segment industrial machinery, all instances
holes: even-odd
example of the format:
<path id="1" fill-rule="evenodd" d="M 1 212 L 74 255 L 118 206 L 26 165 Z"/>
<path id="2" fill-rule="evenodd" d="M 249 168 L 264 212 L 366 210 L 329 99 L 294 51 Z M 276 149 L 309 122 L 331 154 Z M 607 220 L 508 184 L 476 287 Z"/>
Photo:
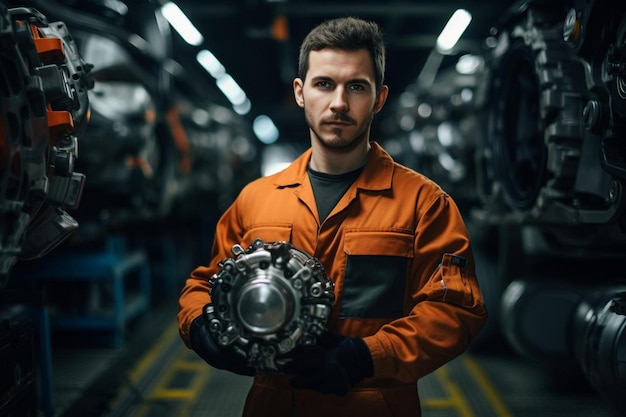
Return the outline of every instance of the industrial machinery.
<path id="1" fill-rule="evenodd" d="M 506 269 L 509 281 L 501 299 L 501 324 L 505 337 L 521 355 L 549 366 L 564 369 L 578 368 L 593 386 L 622 412 L 626 412 L 626 376 L 623 365 L 626 342 L 626 319 L 623 306 L 626 302 L 623 263 L 626 258 L 626 198 L 624 191 L 626 176 L 626 10 L 625 4 L 602 1 L 571 1 L 555 2 L 533 1 L 519 4 L 501 24 L 490 64 L 487 146 L 484 160 L 491 168 L 492 200 L 505 204 L 483 206 L 482 219 L 506 225 L 509 232 L 503 243 L 517 245 L 521 253 L 518 264 L 513 260 Z"/>
<path id="2" fill-rule="evenodd" d="M 90 74 L 91 66 L 82 59 L 64 22 L 51 22 L 36 9 L 26 7 L 8 9 L 0 3 L 0 36 L 3 51 L 0 55 L 0 219 L 0 284 L 6 284 L 10 271 L 18 259 L 33 259 L 43 256 L 65 240 L 79 225 L 65 210 L 77 208 L 81 197 L 85 176 L 75 170 L 78 151 L 78 141 L 84 131 L 89 118 L 88 90 L 93 89 L 93 80 Z"/>
<path id="3" fill-rule="evenodd" d="M 508 343 L 519 355 L 559 375 L 579 374 L 621 412 L 626 412 L 626 373 L 623 366 L 626 349 L 626 278 L 623 267 L 626 253 L 626 7 L 623 2 L 570 0 L 552 1 L 535 0 L 516 2 L 493 28 L 481 57 L 482 64 L 472 76 L 444 73 L 425 91 L 420 91 L 421 105 L 429 104 L 433 110 L 424 117 L 406 107 L 398 117 L 414 113 L 416 127 L 410 136 L 425 171 L 461 202 L 474 243 L 478 276 L 490 313 L 490 324 L 496 324 Z"/>
<path id="4" fill-rule="evenodd" d="M 246 358 L 248 365 L 266 372 L 279 371 L 281 363 L 278 356 L 289 352 L 298 346 L 314 346 L 324 331 L 334 300 L 333 283 L 325 274 L 323 267 L 319 261 L 286 242 L 266 242 L 256 238 L 247 250 L 237 244 L 231 248 L 235 258 L 227 258 L 220 263 L 220 272 L 214 275 L 210 281 L 212 302 L 205 313 L 209 319 L 210 331 L 220 346 L 228 347 L 238 354 Z"/>

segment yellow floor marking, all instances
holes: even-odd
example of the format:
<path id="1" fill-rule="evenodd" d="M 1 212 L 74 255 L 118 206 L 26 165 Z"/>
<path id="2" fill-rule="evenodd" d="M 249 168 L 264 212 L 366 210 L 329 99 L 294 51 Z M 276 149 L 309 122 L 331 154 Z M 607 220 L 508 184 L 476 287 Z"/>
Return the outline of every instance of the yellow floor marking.
<path id="1" fill-rule="evenodd" d="M 154 346 L 144 355 L 136 366 L 132 370 L 129 374 L 129 379 L 134 385 L 144 373 L 155 363 L 171 342 L 176 335 L 178 330 L 177 322 L 173 322 L 165 331 Z"/>
<path id="2" fill-rule="evenodd" d="M 512 417 L 512 413 L 507 408 L 495 389 L 475 359 L 467 355 L 463 355 L 463 360 L 467 368 L 472 375 L 474 379 L 481 388 L 498 417 Z"/>
<path id="3" fill-rule="evenodd" d="M 141 405 L 137 413 L 133 413 L 133 417 L 142 417 L 148 414 L 152 404 L 163 404 L 164 401 L 171 401 L 170 406 L 178 408 L 175 414 L 178 417 L 184 417 L 189 416 L 193 405 L 196 404 L 199 397 L 211 374 L 211 368 L 207 366 L 201 361 L 192 361 L 185 358 L 188 352 L 185 346 L 181 343 L 180 347 L 174 356 L 174 360 L 169 364 L 163 373 L 156 382 L 154 387 L 147 395 L 148 402 Z M 189 387 L 185 388 L 168 388 L 170 383 L 179 372 L 193 372 L 194 375 L 190 382 Z"/>
<path id="4" fill-rule="evenodd" d="M 455 404 L 453 400 L 445 398 L 429 398 L 421 401 L 424 408 L 439 409 L 443 409 L 454 408 Z"/>
<path id="5" fill-rule="evenodd" d="M 128 372 L 128 385 L 124 386 L 111 401 L 111 408 L 115 409 L 120 401 L 126 396 L 131 389 L 130 387 L 134 387 L 142 376 L 162 355 L 177 334 L 178 327 L 176 322 L 174 322 L 168 326 L 154 345 L 141 358 L 137 364 Z"/>
<path id="6" fill-rule="evenodd" d="M 455 409 L 460 416 L 465 417 L 474 417 L 474 413 L 472 412 L 471 407 L 456 383 L 451 378 L 447 367 L 442 367 L 437 371 L 436 375 L 440 381 L 443 388 L 448 394 L 454 409 Z"/>
<path id="7" fill-rule="evenodd" d="M 166 401 L 177 402 L 171 406 L 180 406 L 176 413 L 177 417 L 185 417 L 189 416 L 211 374 L 211 368 L 198 360 L 190 360 L 188 355 L 189 351 L 181 341 L 180 346 L 174 355 L 174 359 L 164 370 L 151 391 L 146 397 L 149 401 L 140 406 L 137 412 L 133 413 L 133 417 L 143 417 L 150 411 L 152 403 Z M 455 410 L 460 417 L 475 417 L 469 404 L 457 384 L 452 381 L 448 370 L 445 366 L 435 371 L 435 375 L 448 396 L 444 398 L 431 398 L 422 400 L 423 406 L 430 408 Z M 498 417 L 512 417 L 512 415 L 477 362 L 470 355 L 462 355 L 463 362 L 477 384 L 483 392 L 494 411 Z M 147 370 L 157 362 L 172 341 L 177 335 L 178 327 L 174 321 L 165 331 L 154 346 L 145 354 L 129 374 L 129 378 L 132 384 L 136 383 Z M 194 372 L 189 388 L 167 388 L 177 372 Z"/>
<path id="8" fill-rule="evenodd" d="M 158 380 L 158 385 L 152 392 L 149 398 L 160 399 L 192 399 L 197 397 L 209 372 L 210 368 L 202 363 L 183 360 L 182 361 L 177 358 L 167 369 L 166 373 Z M 187 388 L 168 388 L 170 382 L 176 375 L 179 371 L 188 372 L 192 372 L 195 374 Z"/>

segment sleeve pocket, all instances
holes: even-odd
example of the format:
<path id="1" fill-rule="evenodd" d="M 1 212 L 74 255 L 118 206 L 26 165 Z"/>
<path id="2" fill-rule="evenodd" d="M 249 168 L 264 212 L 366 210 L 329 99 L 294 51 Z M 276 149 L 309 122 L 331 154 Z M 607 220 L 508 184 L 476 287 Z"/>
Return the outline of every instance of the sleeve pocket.
<path id="1" fill-rule="evenodd" d="M 440 270 L 440 276 L 432 282 L 433 294 L 434 298 L 439 299 L 445 302 L 462 306 L 472 306 L 474 302 L 471 285 L 470 286 L 469 281 L 466 258 L 453 254 L 447 253 L 443 255 Z"/>

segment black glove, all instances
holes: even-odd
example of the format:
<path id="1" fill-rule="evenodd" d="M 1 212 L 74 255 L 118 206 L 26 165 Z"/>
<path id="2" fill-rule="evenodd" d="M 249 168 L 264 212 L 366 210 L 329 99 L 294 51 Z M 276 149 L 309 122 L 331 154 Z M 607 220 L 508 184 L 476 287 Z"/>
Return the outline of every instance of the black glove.
<path id="1" fill-rule="evenodd" d="M 283 372 L 296 375 L 291 379 L 291 387 L 298 389 L 309 389 L 327 394 L 344 395 L 349 391 L 359 382 L 365 378 L 373 375 L 373 364 L 370 351 L 362 338 L 350 338 L 334 333 L 330 333 L 322 337 L 319 348 L 309 349 L 305 348 L 294 352 L 289 361 L 284 365 Z"/>
<path id="2" fill-rule="evenodd" d="M 203 359 L 210 365 L 218 369 L 227 370 L 240 375 L 253 376 L 255 373 L 255 369 L 247 365 L 244 357 L 233 352 L 224 347 L 220 347 L 209 332 L 208 326 L 209 320 L 203 315 L 193 320 L 189 331 L 191 348 Z M 202 310 L 206 311 L 206 307 Z"/>

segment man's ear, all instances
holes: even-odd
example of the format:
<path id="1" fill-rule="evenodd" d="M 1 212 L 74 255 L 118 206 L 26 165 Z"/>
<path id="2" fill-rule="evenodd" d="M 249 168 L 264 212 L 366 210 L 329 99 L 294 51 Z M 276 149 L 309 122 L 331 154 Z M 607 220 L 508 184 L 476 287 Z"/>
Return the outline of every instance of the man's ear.
<path id="1" fill-rule="evenodd" d="M 383 85 L 377 93 L 376 102 L 375 100 L 373 111 L 375 114 L 379 112 L 383 107 L 385 103 L 388 96 L 389 90 L 388 86 L 387 85 Z"/>
<path id="2" fill-rule="evenodd" d="M 303 88 L 303 84 L 304 84 L 303 80 L 299 78 L 295 78 L 293 82 L 293 88 L 295 100 L 298 106 L 302 108 L 304 107 Z"/>

